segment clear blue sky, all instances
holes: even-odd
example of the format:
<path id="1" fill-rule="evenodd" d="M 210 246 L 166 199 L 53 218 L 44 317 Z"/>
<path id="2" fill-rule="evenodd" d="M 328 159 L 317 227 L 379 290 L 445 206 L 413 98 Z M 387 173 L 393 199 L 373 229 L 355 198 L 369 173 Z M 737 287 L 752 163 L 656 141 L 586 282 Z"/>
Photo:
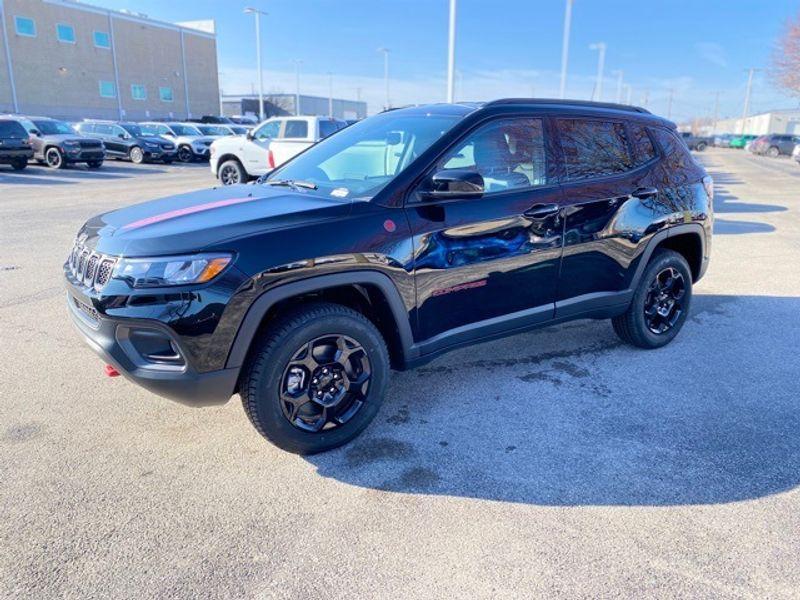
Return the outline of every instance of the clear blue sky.
<path id="1" fill-rule="evenodd" d="M 445 87 L 448 0 L 102 0 L 90 0 L 110 8 L 125 8 L 167 21 L 210 19 L 217 21 L 220 79 L 225 93 L 248 93 L 256 81 L 253 16 L 241 13 L 244 6 L 253 5 L 269 13 L 263 20 L 262 35 L 266 91 L 295 91 L 293 59 L 302 59 L 301 91 L 327 96 L 329 71 L 333 73 L 334 96 L 355 98 L 358 88 L 373 112 L 383 103 L 382 56 L 376 51 L 379 46 L 389 47 L 392 104 L 444 101 Z M 633 101 L 640 104 L 647 91 L 651 110 L 666 115 L 668 90 L 675 89 L 672 119 L 712 113 L 715 91 L 721 91 L 720 115 L 741 114 L 747 67 L 767 67 L 774 43 L 787 18 L 800 13 L 800 0 L 574 0 L 567 96 L 586 99 L 592 92 L 598 56 L 587 47 L 593 42 L 604 41 L 608 45 L 603 99 L 613 101 L 616 97 L 616 81 L 611 71 L 623 69 L 625 82 L 631 84 Z M 460 100 L 479 100 L 516 95 L 553 97 L 557 94 L 565 0 L 458 0 L 457 95 Z M 752 104 L 754 111 L 797 106 L 799 102 L 774 89 L 765 73 L 756 75 Z"/>

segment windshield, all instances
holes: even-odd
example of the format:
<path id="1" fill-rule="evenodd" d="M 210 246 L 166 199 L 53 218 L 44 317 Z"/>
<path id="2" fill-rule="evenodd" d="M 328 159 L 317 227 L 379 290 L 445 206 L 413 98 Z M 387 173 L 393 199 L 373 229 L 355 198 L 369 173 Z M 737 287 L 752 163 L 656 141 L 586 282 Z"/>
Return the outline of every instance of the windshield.
<path id="1" fill-rule="evenodd" d="M 144 135 L 147 135 L 139 125 L 131 124 L 121 124 L 122 127 L 131 135 L 135 137 L 140 137 Z"/>
<path id="2" fill-rule="evenodd" d="M 216 126 L 202 125 L 197 127 L 204 135 L 211 136 L 227 136 L 231 135 L 231 131 L 227 127 L 221 126 Z"/>
<path id="3" fill-rule="evenodd" d="M 36 128 L 44 135 L 51 135 L 70 134 L 74 135 L 76 132 L 67 123 L 59 121 L 43 120 L 35 120 L 33 122 Z"/>
<path id="4" fill-rule="evenodd" d="M 202 135 L 199 130 L 192 126 L 179 124 L 170 124 L 169 126 L 176 135 L 181 136 L 200 136 Z"/>
<path id="5" fill-rule="evenodd" d="M 370 199 L 461 119 L 457 116 L 408 114 L 387 112 L 362 121 L 320 142 L 272 173 L 266 181 L 297 180 L 315 184 L 321 194 L 338 198 Z"/>

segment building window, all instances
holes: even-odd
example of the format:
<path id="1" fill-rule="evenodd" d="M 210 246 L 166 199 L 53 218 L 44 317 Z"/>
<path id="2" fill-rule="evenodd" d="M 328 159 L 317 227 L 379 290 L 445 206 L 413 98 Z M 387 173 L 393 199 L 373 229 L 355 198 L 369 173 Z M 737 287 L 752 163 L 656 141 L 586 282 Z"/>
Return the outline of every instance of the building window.
<path id="1" fill-rule="evenodd" d="M 75 44 L 76 43 L 75 32 L 74 28 L 70 25 L 66 24 L 57 24 L 56 27 L 57 34 L 57 38 L 59 42 Z"/>
<path id="2" fill-rule="evenodd" d="M 114 82 L 108 81 L 99 81 L 99 88 L 100 96 L 106 98 L 116 98 L 116 87 Z"/>
<path id="3" fill-rule="evenodd" d="M 16 33 L 21 36 L 32 37 L 36 37 L 36 25 L 34 20 L 26 17 L 16 16 L 15 19 L 15 25 Z"/>
<path id="4" fill-rule="evenodd" d="M 93 34 L 94 43 L 95 47 L 105 49 L 110 49 L 111 46 L 110 41 L 110 37 L 107 32 L 99 31 L 95 31 Z"/>
<path id="5" fill-rule="evenodd" d="M 160 87 L 159 92 L 160 100 L 163 102 L 173 102 L 174 98 L 172 88 L 168 87 Z"/>
<path id="6" fill-rule="evenodd" d="M 135 100 L 146 100 L 147 96 L 146 91 L 146 86 L 139 84 L 131 84 L 131 90 L 132 98 Z"/>

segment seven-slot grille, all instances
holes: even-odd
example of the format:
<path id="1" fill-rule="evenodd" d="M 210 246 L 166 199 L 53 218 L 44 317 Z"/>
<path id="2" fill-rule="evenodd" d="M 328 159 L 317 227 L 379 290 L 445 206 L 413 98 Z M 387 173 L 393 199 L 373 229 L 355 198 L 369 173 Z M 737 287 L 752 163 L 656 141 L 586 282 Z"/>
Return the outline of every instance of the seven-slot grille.
<path id="1" fill-rule="evenodd" d="M 80 147 L 84 149 L 97 149 L 101 148 L 102 144 L 99 140 L 80 140 L 79 143 Z"/>
<path id="2" fill-rule="evenodd" d="M 104 287 L 108 282 L 117 259 L 97 252 L 93 252 L 81 244 L 76 243 L 72 250 L 68 260 L 68 264 L 70 271 L 74 278 L 87 287 L 93 287 L 98 290 Z"/>

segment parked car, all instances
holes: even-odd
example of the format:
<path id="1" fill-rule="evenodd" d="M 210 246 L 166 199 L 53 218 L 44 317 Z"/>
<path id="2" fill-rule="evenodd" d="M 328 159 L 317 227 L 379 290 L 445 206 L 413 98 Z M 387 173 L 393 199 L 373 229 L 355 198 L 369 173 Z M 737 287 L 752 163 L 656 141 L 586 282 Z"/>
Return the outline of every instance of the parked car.
<path id="1" fill-rule="evenodd" d="M 258 124 L 258 119 L 255 117 L 247 115 L 235 115 L 230 117 L 231 121 L 236 124 L 246 126 L 252 128 Z"/>
<path id="2" fill-rule="evenodd" d="M 275 117 L 267 120 L 245 137 L 229 138 L 217 140 L 212 146 L 210 164 L 211 171 L 225 186 L 244 182 L 269 172 L 324 138 L 347 126 L 345 121 L 323 117 Z"/>
<path id="3" fill-rule="evenodd" d="M 171 141 L 177 146 L 177 160 L 186 163 L 198 160 L 207 160 L 209 156 L 209 149 L 214 138 L 203 135 L 195 124 L 172 122 L 145 122 L 140 125 L 149 135 L 156 135 Z"/>
<path id="4" fill-rule="evenodd" d="M 156 136 L 150 135 L 138 124 L 129 122 L 120 122 L 93 120 L 87 120 L 78 124 L 78 131 L 84 135 L 99 138 L 104 143 L 107 156 L 118 159 L 126 159 L 136 164 L 157 161 L 168 165 L 174 161 L 176 153 L 175 145 Z"/>
<path id="5" fill-rule="evenodd" d="M 211 115 L 210 115 L 205 115 L 196 121 L 200 123 L 211 124 L 233 124 L 236 123 L 229 118 L 228 117 Z"/>
<path id="6" fill-rule="evenodd" d="M 697 136 L 689 132 L 680 132 L 681 137 L 689 149 L 701 152 L 705 150 L 708 146 L 712 144 L 712 141 L 710 137 L 701 136 Z"/>
<path id="7" fill-rule="evenodd" d="M 215 140 L 224 137 L 240 135 L 246 135 L 248 130 L 247 128 L 236 125 L 218 125 L 198 124 L 197 129 L 205 136 Z"/>
<path id="8" fill-rule="evenodd" d="M 734 148 L 741 149 L 745 147 L 747 143 L 757 138 L 759 136 L 747 134 L 749 135 L 737 135 L 731 138 L 729 144 L 729 148 Z"/>
<path id="9" fill-rule="evenodd" d="M 722 134 L 714 137 L 713 144 L 715 147 L 726 148 L 730 146 L 730 142 L 734 135 L 732 134 Z"/>
<path id="10" fill-rule="evenodd" d="M 713 220 L 713 181 L 691 156 L 672 123 L 635 107 L 574 101 L 506 100 L 477 105 L 443 104 L 386 111 L 329 137 L 274 171 L 261 185 L 219 187 L 121 208 L 90 219 L 80 230 L 64 267 L 69 315 L 112 375 L 118 374 L 156 393 L 190 405 L 221 404 L 239 392 L 249 419 L 262 435 L 288 452 L 311 453 L 332 449 L 356 437 L 378 413 L 392 368 L 401 370 L 418 366 L 451 349 L 572 319 L 610 319 L 620 339 L 640 348 L 660 348 L 674 339 L 690 315 L 693 285 L 704 275 L 709 261 Z M 545 352 L 542 339 L 525 341 Z"/>
<path id="11" fill-rule="evenodd" d="M 34 157 L 29 134 L 25 129 L 17 120 L 8 118 L 0 118 L 0 164 L 6 164 L 11 166 L 14 170 L 19 171 L 25 169 L 29 160 Z"/>
<path id="12" fill-rule="evenodd" d="M 100 139 L 83 135 L 65 122 L 45 117 L 26 116 L 17 118 L 31 136 L 31 146 L 34 152 L 33 158 L 39 163 L 55 169 L 64 168 L 72 164 L 85 163 L 90 169 L 96 169 L 101 167 L 106 156 L 105 146 Z"/>
<path id="13" fill-rule="evenodd" d="M 752 143 L 751 152 L 760 155 L 766 155 L 774 158 L 783 155 L 788 156 L 792 155 L 795 145 L 800 142 L 800 137 L 788 134 L 771 134 L 756 138 Z"/>

